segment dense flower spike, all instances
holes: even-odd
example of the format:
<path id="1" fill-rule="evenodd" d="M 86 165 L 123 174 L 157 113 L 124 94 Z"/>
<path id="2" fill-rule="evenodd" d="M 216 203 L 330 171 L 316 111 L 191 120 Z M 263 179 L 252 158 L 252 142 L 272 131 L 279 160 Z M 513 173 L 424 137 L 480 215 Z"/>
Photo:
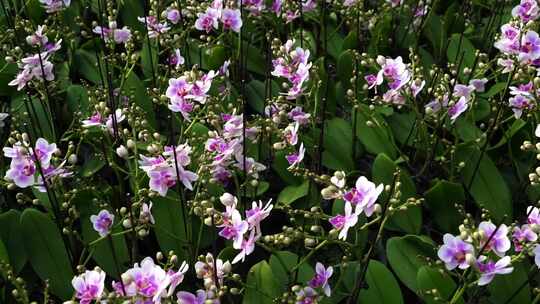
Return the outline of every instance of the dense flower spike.
<path id="1" fill-rule="evenodd" d="M 93 1 L 45 0 L 21 2 L 1 1 L 0 136 L 4 147 L 0 162 L 0 223 L 4 229 L 0 235 L 0 270 L 3 302 L 106 303 L 301 303 L 368 303 L 375 283 L 383 281 L 391 298 L 403 303 L 538 302 L 537 281 L 540 268 L 540 107 L 540 4 L 538 0 L 411 1 L 307 0 Z M 45 266 L 51 260 L 61 273 Z M 404 259 L 416 265 L 403 270 Z"/>

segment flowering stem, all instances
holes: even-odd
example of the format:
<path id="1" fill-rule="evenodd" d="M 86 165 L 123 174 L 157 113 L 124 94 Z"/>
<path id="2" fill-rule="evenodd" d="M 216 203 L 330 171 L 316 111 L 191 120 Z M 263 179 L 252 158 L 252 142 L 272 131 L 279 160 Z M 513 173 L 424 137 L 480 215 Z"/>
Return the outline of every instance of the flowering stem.
<path id="1" fill-rule="evenodd" d="M 400 173 L 397 169 L 396 172 L 394 172 L 392 184 L 389 193 L 386 204 L 384 204 L 384 208 L 381 215 L 382 219 L 376 236 L 373 242 L 371 242 L 370 246 L 367 252 L 364 256 L 361 262 L 361 268 L 359 276 L 357 277 L 355 287 L 351 296 L 348 300 L 346 304 L 351 304 L 356 303 L 361 289 L 366 276 L 367 270 L 371 256 L 376 245 L 382 236 L 383 231 L 385 224 L 389 217 L 389 215 L 387 212 L 392 197 L 396 187 L 396 183 Z"/>
<path id="2" fill-rule="evenodd" d="M 328 240 L 324 240 L 307 254 L 303 259 L 290 270 L 290 272 L 293 272 L 299 269 L 299 267 L 305 263 L 314 253 L 323 247 L 328 243 Z"/>

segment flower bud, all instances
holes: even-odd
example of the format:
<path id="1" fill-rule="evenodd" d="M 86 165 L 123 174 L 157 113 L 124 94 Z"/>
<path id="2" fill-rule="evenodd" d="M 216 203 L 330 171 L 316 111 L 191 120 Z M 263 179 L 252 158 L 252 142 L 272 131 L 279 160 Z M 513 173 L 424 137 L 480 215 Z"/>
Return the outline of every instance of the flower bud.
<path id="1" fill-rule="evenodd" d="M 116 153 L 120 158 L 127 159 L 129 154 L 127 148 L 125 146 L 121 145 L 116 149 Z"/>

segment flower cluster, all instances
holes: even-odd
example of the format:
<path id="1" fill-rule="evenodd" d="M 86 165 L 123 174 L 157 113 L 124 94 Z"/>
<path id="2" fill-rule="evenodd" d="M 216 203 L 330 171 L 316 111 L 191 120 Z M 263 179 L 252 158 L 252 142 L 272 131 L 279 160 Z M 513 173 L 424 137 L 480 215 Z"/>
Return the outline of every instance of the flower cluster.
<path id="1" fill-rule="evenodd" d="M 261 201 L 252 203 L 252 208 L 246 211 L 246 217 L 245 221 L 237 209 L 237 198 L 229 193 L 225 193 L 220 198 L 221 203 L 225 206 L 226 210 L 221 215 L 222 223 L 217 226 L 221 228 L 219 235 L 229 240 L 233 240 L 233 248 L 241 250 L 232 262 L 234 264 L 240 261 L 244 261 L 246 256 L 252 253 L 255 247 L 255 243 L 262 235 L 260 224 L 263 220 L 269 216 L 273 206 L 269 201 L 265 206 Z"/>
<path id="2" fill-rule="evenodd" d="M 114 119 L 112 114 L 106 115 L 99 111 L 94 112 L 91 116 L 87 119 L 82 120 L 82 127 L 85 128 L 100 127 L 100 128 L 109 130 L 109 132 L 113 133 L 114 127 L 113 129 L 114 123 L 118 124 L 124 121 L 125 119 L 124 111 L 121 109 L 116 109 Z M 100 108 L 105 108 L 104 106 Z"/>
<path id="3" fill-rule="evenodd" d="M 298 47 L 294 48 L 295 40 L 288 40 L 278 51 L 278 57 L 272 61 L 273 67 L 272 75 L 278 77 L 282 77 L 288 80 L 290 88 L 287 93 L 285 93 L 286 98 L 293 100 L 302 95 L 304 88 L 303 86 L 305 82 L 309 80 L 309 71 L 312 65 L 312 63 L 308 61 L 310 54 L 309 50 Z"/>
<path id="4" fill-rule="evenodd" d="M 383 101 L 388 103 L 399 104 L 405 104 L 406 96 L 408 95 L 415 99 L 425 85 L 425 81 L 413 80 L 413 76 L 408 65 L 404 63 L 402 58 L 398 57 L 394 59 L 390 58 L 386 58 L 382 56 L 378 56 L 376 60 L 377 64 L 380 66 L 380 70 L 375 74 L 369 74 L 364 77 L 368 85 L 369 89 L 375 88 L 375 90 L 386 81 L 389 89 L 383 94 Z"/>
<path id="5" fill-rule="evenodd" d="M 148 32 L 148 37 L 151 38 L 155 38 L 162 34 L 167 33 L 170 29 L 170 27 L 167 22 L 159 22 L 158 18 L 154 16 L 142 16 L 144 17 L 139 16 L 138 21 L 145 25 Z"/>
<path id="6" fill-rule="evenodd" d="M 130 29 L 126 26 L 118 29 L 116 21 L 110 21 L 108 27 L 103 26 L 98 26 L 94 27 L 93 32 L 103 38 L 105 42 L 114 42 L 118 44 L 124 44 L 131 39 L 132 34 Z"/>
<path id="7" fill-rule="evenodd" d="M 532 110 L 536 105 L 536 95 L 537 91 L 534 87 L 533 82 L 529 82 L 525 84 L 521 84 L 517 86 L 510 86 L 510 94 L 514 96 L 509 99 L 509 104 L 511 108 L 514 113 L 515 118 L 521 118 L 523 111 Z"/>
<path id="8" fill-rule="evenodd" d="M 318 262 L 317 261 L 315 269 L 316 272 L 313 278 L 308 282 L 307 286 L 302 287 L 297 285 L 292 288 L 295 294 L 295 304 L 302 304 L 319 303 L 320 300 L 322 300 L 323 296 L 330 297 L 331 295 L 331 288 L 329 284 L 329 280 L 333 273 L 333 267 L 330 266 L 326 268 L 322 263 Z M 322 290 L 322 294 L 318 292 Z"/>
<path id="9" fill-rule="evenodd" d="M 446 94 L 442 97 L 442 100 L 436 99 L 426 105 L 426 112 L 433 114 L 439 112 L 444 109 L 449 118 L 453 122 L 468 109 L 474 96 L 473 93 L 478 92 L 480 93 L 485 91 L 485 85 L 488 80 L 484 78 L 485 79 L 474 79 L 470 81 L 468 85 L 458 84 L 455 85 L 451 94 L 450 95 Z M 451 103 L 448 99 L 452 99 Z"/>
<path id="10" fill-rule="evenodd" d="M 344 214 L 339 214 L 329 219 L 330 224 L 339 232 L 339 239 L 345 240 L 347 237 L 348 230 L 356 225 L 359 217 L 362 212 L 369 218 L 380 207 L 376 202 L 384 188 L 382 184 L 376 185 L 363 176 L 359 177 L 356 182 L 355 187 L 348 189 L 345 188 L 346 180 L 343 172 L 337 171 L 331 179 L 331 186 L 324 188 L 321 192 L 324 199 L 342 199 L 345 201 L 344 210 Z"/>
<path id="11" fill-rule="evenodd" d="M 33 79 L 44 81 L 44 79 L 51 82 L 55 77 L 53 71 L 54 64 L 49 60 L 56 51 L 60 50 L 62 41 L 61 39 L 54 43 L 48 42 L 48 37 L 43 32 L 46 28 L 43 26 L 39 26 L 35 33 L 26 39 L 29 44 L 33 46 L 36 46 L 40 49 L 38 53 L 21 59 L 19 66 L 20 70 L 15 79 L 11 81 L 8 85 L 17 87 L 17 90 L 21 90 Z"/>
<path id="12" fill-rule="evenodd" d="M 247 174 L 256 179 L 259 177 L 258 172 L 265 170 L 265 166 L 254 159 L 245 155 L 243 150 L 244 136 L 249 140 L 254 140 L 258 132 L 256 127 L 244 127 L 244 120 L 243 115 L 227 114 L 223 113 L 221 116 L 221 121 L 223 125 L 220 131 L 211 131 L 205 145 L 205 149 L 211 156 L 210 171 L 214 182 L 218 182 L 225 185 L 229 184 L 230 179 L 233 175 L 233 169 L 243 170 Z"/>
<path id="13" fill-rule="evenodd" d="M 43 6 L 46 10 L 47 13 L 55 13 L 61 11 L 66 8 L 70 6 L 71 2 L 71 0 L 39 0 L 39 1 Z"/>
<path id="14" fill-rule="evenodd" d="M 149 157 L 142 155 L 140 155 L 139 165 L 149 177 L 149 186 L 151 190 L 155 191 L 162 196 L 166 196 L 168 189 L 175 185 L 179 180 L 188 190 L 193 190 L 192 182 L 196 181 L 199 176 L 195 173 L 184 168 L 191 163 L 191 159 L 190 155 L 193 149 L 187 144 L 182 144 L 175 147 L 171 146 L 165 146 L 163 152 Z"/>
<path id="15" fill-rule="evenodd" d="M 223 8 L 223 0 L 214 0 L 204 13 L 198 13 L 197 15 L 198 17 L 196 21 L 194 26 L 197 30 L 202 31 L 209 33 L 214 29 L 218 29 L 219 25 L 219 22 L 221 22 L 224 30 L 231 30 L 235 32 L 239 32 L 242 25 L 241 13 L 239 9 Z"/>
<path id="16" fill-rule="evenodd" d="M 218 75 L 212 70 L 207 73 L 202 73 L 197 79 L 192 79 L 190 74 L 184 75 L 177 78 L 171 78 L 169 81 L 169 85 L 166 91 L 166 96 L 169 100 L 168 108 L 172 111 L 181 113 L 185 120 L 190 120 L 190 114 L 194 108 L 193 100 L 201 104 L 205 104 L 213 79 Z M 183 58 L 178 53 L 175 58 L 177 63 L 183 61 Z"/>
<path id="17" fill-rule="evenodd" d="M 55 143 L 49 144 L 49 142 L 43 138 L 38 138 L 33 148 L 26 141 L 14 143 L 13 147 L 3 147 L 4 156 L 11 159 L 10 167 L 5 176 L 6 180 L 12 182 L 17 186 L 21 188 L 25 188 L 33 186 L 43 193 L 47 190 L 44 182 L 49 183 L 54 177 L 62 178 L 71 176 L 70 172 L 64 168 L 65 161 L 58 166 L 52 165 L 53 155 L 59 153 Z"/>
<path id="18" fill-rule="evenodd" d="M 176 271 L 170 265 L 175 263 L 167 263 L 166 268 L 156 264 L 151 257 L 147 257 L 126 271 L 121 276 L 121 281 L 113 281 L 110 293 L 118 297 L 138 303 L 162 303 L 163 300 L 176 298 L 178 303 L 198 304 L 209 303 L 219 303 L 219 295 L 214 291 L 217 285 L 213 279 L 217 278 L 222 285 L 224 277 L 231 272 L 231 265 L 228 261 L 224 262 L 220 259 L 215 260 L 209 252 L 205 257 L 201 257 L 194 267 L 197 277 L 204 280 L 205 290 L 198 290 L 195 294 L 185 291 L 180 291 L 175 294 L 177 287 L 183 282 L 185 274 L 189 269 L 188 264 L 184 261 Z M 72 285 L 75 291 L 75 297 L 83 304 L 88 304 L 94 301 L 98 302 L 106 296 L 107 292 L 105 285 L 106 273 L 102 270 L 98 268 L 90 271 L 88 270 L 72 279 Z M 175 260 L 175 255 L 170 259 Z"/>
<path id="19" fill-rule="evenodd" d="M 540 212 L 538 208 L 530 206 L 527 209 L 527 219 L 526 224 L 509 227 L 504 224 L 496 225 L 489 221 L 481 222 L 477 228 L 472 227 L 460 226 L 461 235 L 455 236 L 448 233 L 444 235 L 443 244 L 438 251 L 438 255 L 448 270 L 473 268 L 478 275 L 477 285 L 488 285 L 497 274 L 508 274 L 513 271 L 512 262 L 516 261 L 521 257 L 530 254 L 534 255 L 537 266 L 540 267 L 540 247 L 537 243 L 540 224 Z M 506 255 L 511 252 L 512 244 L 514 245 L 513 254 Z"/>

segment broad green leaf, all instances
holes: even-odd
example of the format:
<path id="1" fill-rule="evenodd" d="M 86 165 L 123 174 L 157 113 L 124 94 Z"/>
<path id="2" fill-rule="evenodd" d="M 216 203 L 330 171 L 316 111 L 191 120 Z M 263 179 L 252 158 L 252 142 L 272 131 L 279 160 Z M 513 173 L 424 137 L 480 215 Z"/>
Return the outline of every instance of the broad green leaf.
<path id="1" fill-rule="evenodd" d="M 22 237 L 22 229 L 20 221 L 21 213 L 14 209 L 12 209 L 4 213 L 0 214 L 0 225 L 3 229 L 0 229 L 0 237 L 6 247 L 9 257 L 10 262 L 16 273 L 20 271 L 26 263 L 28 257 L 24 245 L 24 240 Z"/>
<path id="2" fill-rule="evenodd" d="M 299 199 L 307 195 L 309 190 L 309 181 L 307 180 L 302 183 L 303 184 L 297 185 L 291 185 L 284 188 L 280 193 L 277 200 L 279 202 L 287 204 L 290 204 Z"/>
<path id="3" fill-rule="evenodd" d="M 338 59 L 337 64 L 337 75 L 342 83 L 348 89 L 351 85 L 350 80 L 353 75 L 353 71 L 355 67 L 355 60 L 353 52 L 350 50 L 346 50 L 341 53 Z"/>
<path id="4" fill-rule="evenodd" d="M 455 128 L 459 138 L 463 140 L 463 142 L 474 142 L 481 147 L 486 140 L 482 137 L 483 132 L 476 126 L 474 122 L 471 121 L 472 116 L 466 116 L 456 120 L 455 124 Z M 482 140 L 480 142 L 476 142 L 477 138 Z"/>
<path id="5" fill-rule="evenodd" d="M 410 289 L 416 293 L 418 289 L 417 282 L 417 274 L 420 268 L 426 264 L 425 258 L 429 257 L 433 258 L 435 254 L 434 250 L 434 246 L 430 238 L 413 235 L 407 235 L 402 237 L 392 237 L 387 241 L 386 246 L 387 258 L 393 270 L 400 280 Z"/>
<path id="6" fill-rule="evenodd" d="M 514 135 L 526 125 L 525 121 L 521 119 L 516 119 L 512 124 L 508 130 L 507 128 L 502 137 L 497 144 L 496 144 L 488 149 L 492 150 L 490 149 L 495 149 L 500 147 L 510 140 Z"/>
<path id="7" fill-rule="evenodd" d="M 362 104 L 354 115 L 357 115 L 357 122 L 356 135 L 360 141 L 365 147 L 368 152 L 374 154 L 384 153 L 394 160 L 397 156 L 397 153 L 393 139 L 390 134 L 390 129 L 385 123 L 384 119 L 378 114 L 372 113 L 367 106 Z M 367 125 L 368 120 L 372 122 L 373 126 L 371 127 Z"/>
<path id="8" fill-rule="evenodd" d="M 11 262 L 10 261 L 8 251 L 2 240 L 0 240 L 0 261 L 7 263 Z"/>
<path id="9" fill-rule="evenodd" d="M 180 200 L 180 196 L 176 192 L 169 191 L 167 197 L 156 197 L 152 199 L 153 204 L 152 211 L 156 223 L 154 229 L 158 242 L 162 251 L 165 252 L 172 250 L 181 258 L 186 256 L 187 240 L 186 229 L 189 234 L 189 228 L 188 223 L 184 223 L 183 209 L 181 204 L 186 204 L 186 202 Z M 186 213 L 185 218 L 189 217 Z"/>
<path id="10" fill-rule="evenodd" d="M 378 261 L 374 260 L 370 260 L 367 271 L 366 276 L 368 288 L 366 289 L 362 289 L 359 295 L 358 304 L 364 303 L 383 304 L 399 304 L 404 303 L 401 291 L 398 283 L 394 276 L 385 265 Z"/>
<path id="11" fill-rule="evenodd" d="M 74 292 L 71 286 L 71 281 L 73 277 L 72 267 L 65 247 L 61 237 L 60 232 L 57 227 L 47 215 L 35 209 L 27 209 L 22 213 L 21 222 L 22 234 L 30 262 L 34 270 L 42 280 L 49 280 L 50 287 L 50 291 L 59 297 L 63 300 L 69 299 Z"/>
<path id="12" fill-rule="evenodd" d="M 414 113 L 409 112 L 407 113 L 395 113 L 390 116 L 386 118 L 386 120 L 392 131 L 395 139 L 401 144 L 407 143 L 408 146 L 412 146 L 414 142 L 413 141 L 416 136 L 418 132 L 418 128 L 415 128 L 416 126 L 415 122 L 416 118 Z"/>
<path id="13" fill-rule="evenodd" d="M 409 233 L 419 233 L 422 223 L 422 215 L 420 207 L 415 206 L 407 208 L 405 211 L 398 211 L 391 217 L 387 228 L 396 230 L 397 229 Z M 377 157 L 373 163 L 372 170 L 373 181 L 377 184 L 391 185 L 393 181 L 393 176 L 398 167 L 389 157 L 382 153 L 377 156 Z M 404 201 L 408 198 L 416 196 L 416 188 L 412 180 L 408 174 L 404 169 L 400 169 L 401 171 L 400 177 L 402 197 L 402 201 Z M 381 195 L 378 202 L 386 201 L 386 195 Z"/>
<path id="14" fill-rule="evenodd" d="M 425 22 L 424 30 L 425 34 L 430 41 L 432 45 L 435 52 L 435 57 L 440 59 L 443 55 L 442 52 L 445 45 L 446 47 L 447 36 L 444 30 L 440 16 L 433 14 L 429 14 L 429 16 Z"/>
<path id="15" fill-rule="evenodd" d="M 265 83 L 261 81 L 255 79 L 248 83 L 246 87 L 246 95 L 248 103 L 253 109 L 259 113 L 264 113 L 265 95 Z"/>
<path id="16" fill-rule="evenodd" d="M 496 166 L 491 159 L 486 153 L 482 154 L 478 148 L 460 145 L 456 152 L 456 162 L 465 162 L 465 166 L 461 172 L 462 181 L 467 188 L 470 184 L 470 191 L 475 201 L 479 206 L 483 206 L 489 211 L 496 221 L 501 221 L 505 215 L 512 216 L 512 202 L 508 186 Z"/>
<path id="17" fill-rule="evenodd" d="M 324 147 L 322 163 L 327 167 L 334 170 L 350 170 L 354 169 L 354 165 L 352 153 L 352 143 L 353 132 L 350 124 L 341 118 L 334 118 L 326 122 L 324 137 Z"/>
<path id="18" fill-rule="evenodd" d="M 256 187 L 254 187 L 250 184 L 247 185 L 246 197 L 247 196 L 251 198 L 255 198 L 263 194 L 269 189 L 270 185 L 269 183 L 264 181 L 259 181 Z"/>
<path id="19" fill-rule="evenodd" d="M 301 258 L 299 258 L 297 254 L 287 251 L 277 251 L 270 257 L 269 264 L 272 270 L 273 274 L 277 281 L 281 292 L 287 291 L 287 287 L 291 284 L 298 283 L 304 283 L 309 281 L 313 276 L 315 272 L 309 264 L 305 263 L 301 265 L 298 269 L 297 281 L 293 282 L 295 276 L 291 269 L 293 268 L 300 262 Z"/>
<path id="20" fill-rule="evenodd" d="M 216 46 L 215 46 L 208 50 L 208 59 L 207 61 L 208 65 L 208 69 L 216 70 L 220 68 L 223 64 L 227 58 L 226 50 L 224 46 L 220 45 Z"/>
<path id="21" fill-rule="evenodd" d="M 73 59 L 73 65 L 78 73 L 85 78 L 95 84 L 102 84 L 102 79 L 104 80 L 106 79 L 104 75 L 100 76 L 97 64 L 96 55 L 93 51 L 89 51 L 82 49 L 77 49 L 74 54 Z M 103 68 L 103 60 L 101 63 Z"/>
<path id="22" fill-rule="evenodd" d="M 343 47 L 343 50 L 351 49 L 355 49 L 359 47 L 359 45 L 358 36 L 356 31 L 350 31 L 344 39 L 342 49 Z"/>
<path id="23" fill-rule="evenodd" d="M 456 284 L 452 278 L 444 272 L 442 273 L 438 270 L 428 266 L 422 266 L 418 272 L 417 277 L 418 294 L 426 303 L 431 304 L 441 303 L 441 301 L 434 301 L 434 295 L 430 295 L 426 294 L 426 291 L 434 289 L 438 290 L 437 296 L 441 298 L 444 301 L 449 301 L 453 294 L 456 289 Z M 456 303 L 463 303 L 463 300 L 461 300 Z"/>
<path id="24" fill-rule="evenodd" d="M 88 95 L 87 91 L 83 86 L 79 85 L 72 85 L 67 88 L 67 94 L 66 99 L 68 108 L 71 112 L 75 112 L 80 111 L 84 114 L 89 114 L 89 108 Z"/>
<path id="25" fill-rule="evenodd" d="M 54 125 L 45 103 L 36 98 L 32 98 L 30 102 L 28 101 L 26 95 L 21 94 L 14 97 L 11 101 L 11 115 L 14 116 L 20 117 L 19 124 L 20 122 L 22 131 L 29 132 L 34 140 L 40 137 L 47 139 L 50 143 L 56 141 L 53 135 L 53 131 Z M 21 115 L 25 112 L 31 113 L 31 117 Z M 35 129 L 33 126 L 33 122 L 36 127 Z M 26 127 L 22 125 L 26 123 Z"/>
<path id="26" fill-rule="evenodd" d="M 260 303 L 261 304 L 273 304 L 275 299 L 281 295 L 278 283 L 269 264 L 265 261 L 261 261 L 253 266 L 249 271 L 247 276 L 245 293 L 243 299 L 244 304 Z"/>
<path id="27" fill-rule="evenodd" d="M 158 65 L 158 51 L 155 45 L 155 41 L 152 39 L 150 39 L 150 46 L 144 34 L 144 42 L 140 56 L 141 56 L 141 62 L 144 78 L 150 81 L 151 84 L 155 80 L 152 78 L 156 77 L 156 82 L 158 76 L 159 71 L 157 67 Z"/>
<path id="28" fill-rule="evenodd" d="M 103 168 L 106 164 L 105 160 L 102 159 L 102 155 L 98 157 L 95 153 L 92 153 L 89 158 L 82 167 L 81 170 L 81 175 L 84 177 L 89 177 L 93 175 Z"/>
<path id="29" fill-rule="evenodd" d="M 526 282 L 534 282 L 529 280 L 526 268 L 522 263 L 513 264 L 514 270 L 511 274 L 501 275 L 497 275 L 487 287 L 491 294 L 489 299 L 492 304 L 514 304 L 531 303 L 531 291 L 530 284 L 527 283 L 523 288 L 520 287 Z M 518 293 L 514 295 L 520 288 L 522 289 Z"/>
<path id="30" fill-rule="evenodd" d="M 457 232 L 457 228 L 462 222 L 462 218 L 455 208 L 455 204 L 461 204 L 465 203 L 465 193 L 461 184 L 454 183 L 443 180 L 437 182 L 434 186 L 427 191 L 424 195 L 426 201 L 426 205 L 430 210 L 432 217 L 431 217 L 442 230 L 446 232 Z"/>
<path id="31" fill-rule="evenodd" d="M 467 67 L 471 67 L 474 63 L 476 50 L 470 40 L 462 34 L 453 34 L 450 39 L 447 50 L 447 57 L 450 62 L 457 63 L 462 55 L 463 57 L 461 68 Z"/>
<path id="32" fill-rule="evenodd" d="M 156 126 L 156 120 L 155 116 L 152 102 L 146 91 L 146 87 L 142 81 L 138 77 L 135 73 L 131 72 L 126 78 L 122 89 L 124 94 L 127 96 L 132 96 L 133 98 L 131 101 L 138 105 L 144 112 L 144 119 L 148 120 L 149 125 L 155 128 Z"/>

